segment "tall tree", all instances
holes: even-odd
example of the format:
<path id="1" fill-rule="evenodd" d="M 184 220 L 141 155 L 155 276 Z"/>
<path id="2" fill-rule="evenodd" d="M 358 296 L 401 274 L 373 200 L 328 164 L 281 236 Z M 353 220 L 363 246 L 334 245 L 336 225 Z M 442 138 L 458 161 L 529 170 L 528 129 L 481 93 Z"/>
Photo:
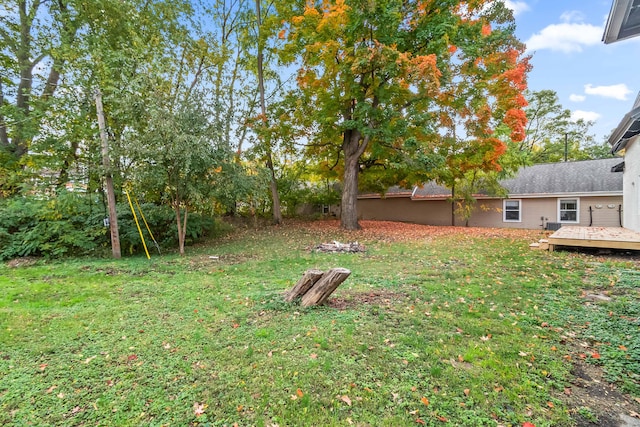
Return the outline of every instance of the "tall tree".
<path id="1" fill-rule="evenodd" d="M 514 80 L 510 74 L 521 62 L 522 46 L 515 40 L 512 15 L 501 2 L 479 1 L 464 3 L 454 0 L 416 1 L 384 0 L 373 2 L 367 0 L 307 2 L 301 13 L 288 22 L 290 49 L 302 52 L 302 65 L 298 74 L 299 90 L 305 104 L 313 109 L 307 113 L 308 124 L 314 131 L 309 147 L 311 155 L 334 159 L 342 166 L 342 181 L 341 226 L 346 229 L 359 229 L 357 215 L 358 175 L 368 167 L 402 168 L 419 152 L 428 158 L 437 143 L 440 87 L 462 76 L 451 66 L 462 58 L 469 68 L 486 69 L 487 73 L 480 73 L 472 86 L 486 85 L 490 96 L 500 97 L 499 105 L 505 121 L 518 133 L 523 124 L 516 90 L 500 91 L 491 89 L 502 81 Z M 487 26 L 495 24 L 491 37 L 486 36 Z M 500 51 L 485 48 L 488 44 L 499 47 Z M 490 55 L 498 55 L 501 59 L 493 60 Z M 479 143 L 496 143 L 488 139 Z M 455 46 L 457 56 L 452 55 Z"/>
<path id="2" fill-rule="evenodd" d="M 261 128 L 267 125 L 267 112 L 265 96 L 264 67 L 264 57 L 263 53 L 264 49 L 264 42 L 262 34 L 262 20 L 260 4 L 261 0 L 255 0 L 255 7 L 257 22 L 257 28 L 258 36 L 257 41 L 258 45 L 257 52 L 257 72 L 261 117 Z M 259 131 L 258 136 L 261 140 L 262 144 L 266 144 L 266 164 L 270 174 L 270 188 L 272 199 L 273 222 L 279 225 L 282 221 L 282 217 L 279 193 L 278 192 L 278 186 L 275 173 L 273 158 L 273 152 L 270 140 L 265 141 L 265 135 Z"/>
<path id="3" fill-rule="evenodd" d="M 595 137 L 590 133 L 593 122 L 582 120 L 572 120 L 571 111 L 562 106 L 555 91 L 549 90 L 527 92 L 528 107 L 525 109 L 528 119 L 526 131 L 526 138 L 520 142 L 518 149 L 525 154 L 528 161 L 534 163 L 546 163 L 563 161 L 566 156 L 566 160 L 581 160 L 596 157 L 601 157 L 604 153 L 598 149 L 599 144 L 595 143 Z"/>
<path id="4" fill-rule="evenodd" d="M 12 165 L 7 172 L 18 172 L 24 165 L 22 158 L 28 151 L 32 139 L 37 135 L 51 99 L 56 92 L 62 71 L 67 63 L 69 49 L 76 41 L 78 30 L 85 20 L 74 8 L 74 2 L 66 0 L 53 1 L 33 0 L 0 0 L 0 150 L 4 151 L 6 163 Z M 5 187 L 1 192 L 12 193 L 17 189 Z M 8 181 L 0 184 L 12 186 Z"/>

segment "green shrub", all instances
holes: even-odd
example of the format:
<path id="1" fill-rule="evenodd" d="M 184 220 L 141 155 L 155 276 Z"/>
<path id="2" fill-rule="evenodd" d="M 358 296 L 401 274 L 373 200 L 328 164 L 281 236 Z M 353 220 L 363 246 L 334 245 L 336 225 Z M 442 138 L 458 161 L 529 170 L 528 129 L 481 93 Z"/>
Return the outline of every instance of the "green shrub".
<path id="1" fill-rule="evenodd" d="M 99 250 L 106 241 L 106 232 L 102 224 L 102 215 L 96 202 L 91 203 L 87 197 L 71 193 L 63 192 L 56 197 L 49 199 L 40 199 L 32 197 L 15 197 L 0 202 L 0 259 L 29 256 L 61 257 L 65 255 L 86 254 Z"/>
<path id="2" fill-rule="evenodd" d="M 0 260 L 29 256 L 42 256 L 52 258 L 75 255 L 102 254 L 110 248 L 109 228 L 104 226 L 105 208 L 101 198 L 94 195 L 63 192 L 52 198 L 16 197 L 0 201 Z M 149 227 L 162 250 L 177 248 L 177 229 L 174 211 L 168 207 L 144 203 L 141 207 Z M 120 240 L 123 253 L 133 254 L 142 252 L 143 248 L 139 233 L 128 204 L 122 203 L 117 205 Z M 187 232 L 187 245 L 207 236 L 212 236 L 223 231 L 220 225 L 211 217 L 190 212 L 188 219 Z M 155 250 L 154 246 L 140 213 L 136 211 L 149 250 Z"/>
<path id="3" fill-rule="evenodd" d="M 174 210 L 167 206 L 146 203 L 140 205 L 143 217 L 137 207 L 135 209 L 138 222 L 149 251 L 155 250 L 153 241 L 145 224 L 145 219 L 151 233 L 162 250 L 172 250 L 178 248 L 177 227 Z M 130 208 L 128 204 L 119 204 L 117 208 L 121 247 L 124 253 L 139 253 L 144 251 L 139 231 Z M 191 244 L 205 237 L 212 237 L 224 232 L 222 225 L 217 222 L 212 217 L 190 212 L 188 216 L 186 240 L 186 245 Z"/>

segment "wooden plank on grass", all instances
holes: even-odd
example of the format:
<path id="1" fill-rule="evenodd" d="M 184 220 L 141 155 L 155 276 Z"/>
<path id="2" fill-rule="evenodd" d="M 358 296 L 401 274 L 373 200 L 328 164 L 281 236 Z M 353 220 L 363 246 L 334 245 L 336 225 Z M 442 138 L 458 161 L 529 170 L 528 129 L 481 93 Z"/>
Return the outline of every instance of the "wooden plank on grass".
<path id="1" fill-rule="evenodd" d="M 302 306 L 307 307 L 313 305 L 318 305 L 324 303 L 329 296 L 333 293 L 338 286 L 348 278 L 351 273 L 350 270 L 343 268 L 333 268 L 325 273 L 302 298 L 301 303 Z"/>
<path id="2" fill-rule="evenodd" d="M 299 297 L 301 297 L 307 293 L 310 288 L 321 278 L 324 273 L 322 270 L 312 269 L 306 271 L 303 276 L 298 281 L 291 290 L 285 294 L 285 301 L 290 302 Z"/>

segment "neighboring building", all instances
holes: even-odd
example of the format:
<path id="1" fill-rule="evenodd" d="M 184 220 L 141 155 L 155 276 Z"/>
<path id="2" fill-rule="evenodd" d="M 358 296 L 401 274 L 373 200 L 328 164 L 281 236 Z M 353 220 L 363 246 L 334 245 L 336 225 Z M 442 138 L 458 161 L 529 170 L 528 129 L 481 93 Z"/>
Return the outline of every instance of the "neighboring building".
<path id="1" fill-rule="evenodd" d="M 625 115 L 620 123 L 610 136 L 609 142 L 612 146 L 612 153 L 616 153 L 624 150 L 624 161 L 616 165 L 614 170 L 623 172 L 623 192 L 624 216 L 623 223 L 626 228 L 635 231 L 640 232 L 640 126 L 640 94 L 639 94 L 631 111 Z"/>
<path id="2" fill-rule="evenodd" d="M 504 198 L 480 194 L 474 195 L 477 201 L 474 211 L 468 221 L 468 226 L 537 229 L 557 229 L 561 224 L 587 226 L 618 227 L 622 225 L 622 197 L 623 191 L 622 174 L 612 172 L 612 168 L 620 163 L 620 158 L 533 165 L 520 170 L 516 177 L 500 182 L 509 194 Z M 358 202 L 358 211 L 360 219 L 403 221 L 431 225 L 452 225 L 451 214 L 450 190 L 431 182 L 413 189 L 392 188 L 385 195 L 375 194 L 360 194 Z M 457 217 L 454 225 L 466 225 L 466 220 Z"/>

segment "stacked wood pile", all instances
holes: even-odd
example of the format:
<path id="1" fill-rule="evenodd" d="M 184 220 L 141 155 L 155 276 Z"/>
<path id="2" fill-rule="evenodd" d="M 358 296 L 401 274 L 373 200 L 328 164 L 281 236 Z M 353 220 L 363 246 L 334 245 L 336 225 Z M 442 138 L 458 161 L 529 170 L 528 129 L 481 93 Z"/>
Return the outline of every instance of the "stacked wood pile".
<path id="1" fill-rule="evenodd" d="M 344 268 L 334 268 L 324 272 L 321 270 L 314 269 L 306 271 L 303 276 L 294 286 L 294 287 L 285 294 L 285 301 L 290 302 L 297 298 L 301 298 L 301 305 L 304 307 L 323 304 L 339 285 L 345 281 L 352 272 Z"/>
<path id="2" fill-rule="evenodd" d="M 330 243 L 323 243 L 318 245 L 313 248 L 313 251 L 317 252 L 330 253 L 356 253 L 365 251 L 365 247 L 357 242 L 341 243 L 337 241 L 334 241 Z"/>

